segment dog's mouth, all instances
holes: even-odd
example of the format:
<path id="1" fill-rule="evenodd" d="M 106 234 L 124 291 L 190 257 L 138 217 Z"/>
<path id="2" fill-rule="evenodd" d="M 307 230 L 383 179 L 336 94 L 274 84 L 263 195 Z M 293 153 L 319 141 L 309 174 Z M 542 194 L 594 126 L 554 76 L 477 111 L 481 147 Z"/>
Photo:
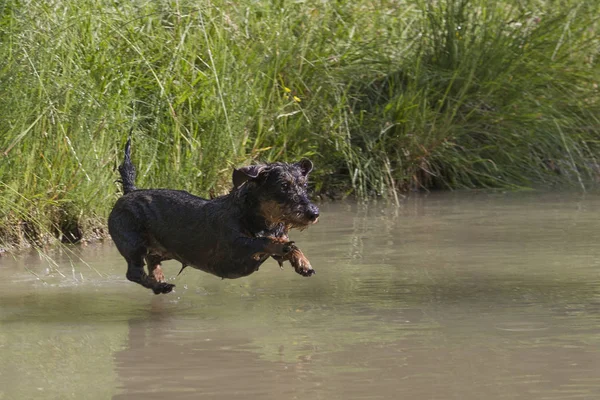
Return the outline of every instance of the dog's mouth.
<path id="1" fill-rule="evenodd" d="M 302 213 L 297 213 L 283 218 L 285 224 L 290 228 L 294 228 L 298 229 L 303 230 L 307 228 L 311 225 L 318 223 L 319 215 L 308 216 Z"/>
<path id="2" fill-rule="evenodd" d="M 305 218 L 305 225 L 308 226 L 312 225 L 317 223 L 319 219 L 319 216 L 315 216 L 313 217 Z"/>
<path id="3" fill-rule="evenodd" d="M 302 230 L 313 224 L 317 223 L 319 218 L 319 212 L 318 208 L 312 205 L 305 209 L 299 210 L 291 210 L 286 208 L 275 202 L 266 202 L 261 207 L 261 212 L 264 218 L 272 224 L 283 223 L 289 228 L 294 228 Z"/>

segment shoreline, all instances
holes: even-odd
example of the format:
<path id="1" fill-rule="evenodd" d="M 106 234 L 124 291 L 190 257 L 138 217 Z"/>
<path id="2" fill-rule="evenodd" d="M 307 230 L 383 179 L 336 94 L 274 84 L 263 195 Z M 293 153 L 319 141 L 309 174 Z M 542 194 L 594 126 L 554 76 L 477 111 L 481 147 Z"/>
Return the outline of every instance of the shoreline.
<path id="1" fill-rule="evenodd" d="M 375 204 L 384 203 L 401 209 L 412 200 L 416 201 L 420 198 L 429 198 L 433 196 L 441 196 L 448 199 L 466 197 L 485 196 L 539 196 L 543 197 L 552 196 L 559 198 L 566 196 L 575 198 L 600 195 L 600 186 L 596 185 L 592 186 L 586 191 L 581 191 L 575 184 L 558 188 L 549 188 L 545 187 L 530 189 L 509 191 L 498 189 L 474 189 L 454 191 L 447 190 L 420 192 L 406 192 L 401 194 L 400 203 L 396 203 L 395 198 L 391 195 L 378 198 L 374 197 L 364 200 L 352 195 L 343 196 L 341 192 L 316 195 L 313 200 L 317 204 L 321 205 L 335 203 L 349 203 L 354 204 L 358 203 Z M 95 243 L 112 242 L 106 223 L 89 224 L 92 220 L 97 222 L 104 219 L 95 217 L 81 223 L 81 238 L 75 241 L 65 240 L 46 229 L 45 233 L 33 239 L 28 239 L 28 234 L 22 228 L 25 224 L 21 223 L 13 232 L 19 229 L 19 234 L 14 236 L 19 238 L 10 242 L 0 243 L 0 259 L 5 256 L 16 255 L 30 249 L 48 249 L 63 245 L 80 245 L 84 246 Z"/>

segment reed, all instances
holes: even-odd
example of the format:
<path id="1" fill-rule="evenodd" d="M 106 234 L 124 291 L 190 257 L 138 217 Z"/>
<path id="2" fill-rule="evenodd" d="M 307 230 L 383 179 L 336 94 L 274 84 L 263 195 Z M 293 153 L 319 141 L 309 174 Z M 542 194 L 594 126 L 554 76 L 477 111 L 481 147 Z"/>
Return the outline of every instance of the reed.
<path id="1" fill-rule="evenodd" d="M 414 189 L 502 187 L 515 188 L 571 184 L 586 190 L 598 177 L 599 112 L 598 23 L 600 7 L 596 1 L 496 1 L 492 0 L 300 2 L 239 1 L 117 2 L 104 0 L 27 2 L 6 1 L 0 5 L 0 176 L 0 244 L 42 243 L 57 237 L 68 240 L 103 234 L 103 222 L 118 193 L 116 169 L 128 131 L 132 131 L 139 186 L 182 188 L 201 195 L 218 194 L 228 190 L 231 167 L 245 163 L 311 157 L 317 166 L 313 179 L 317 192 L 375 196 Z"/>

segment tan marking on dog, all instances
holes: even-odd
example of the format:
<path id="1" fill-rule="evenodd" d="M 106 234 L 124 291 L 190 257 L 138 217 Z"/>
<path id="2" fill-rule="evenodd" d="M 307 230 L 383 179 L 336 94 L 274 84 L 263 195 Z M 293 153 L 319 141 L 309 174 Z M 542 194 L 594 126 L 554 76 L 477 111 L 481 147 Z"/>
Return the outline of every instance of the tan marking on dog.
<path id="1" fill-rule="evenodd" d="M 283 211 L 279 203 L 275 201 L 268 201 L 261 203 L 260 210 L 261 215 L 271 224 L 276 224 L 282 222 L 287 222 L 283 220 Z"/>
<path id="2" fill-rule="evenodd" d="M 165 278 L 162 270 L 160 264 L 158 264 L 151 269 L 150 273 L 152 278 L 157 282 L 165 282 Z"/>

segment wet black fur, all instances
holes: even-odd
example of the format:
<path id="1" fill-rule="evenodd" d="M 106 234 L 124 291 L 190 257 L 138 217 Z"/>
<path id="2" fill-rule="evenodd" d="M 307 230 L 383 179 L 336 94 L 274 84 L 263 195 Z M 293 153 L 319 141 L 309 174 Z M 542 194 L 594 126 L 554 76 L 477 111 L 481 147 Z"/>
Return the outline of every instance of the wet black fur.
<path id="1" fill-rule="evenodd" d="M 130 158 L 130 141 L 126 146 L 123 164 L 119 168 L 125 193 L 116 203 L 108 219 L 109 231 L 119 251 L 128 263 L 127 278 L 158 293 L 169 293 L 174 285 L 155 279 L 153 271 L 162 261 L 172 259 L 180 261 L 184 267 L 188 265 L 223 278 L 238 278 L 254 273 L 267 258 L 272 257 L 281 262 L 294 246 L 288 239 L 288 231 L 295 227 L 302 228 L 317 221 L 319 209 L 309 200 L 306 189 L 307 178 L 312 168 L 312 163 L 306 159 L 294 164 L 277 163 L 244 167 L 233 171 L 234 186 L 229 194 L 209 200 L 191 194 L 185 191 L 162 189 L 135 189 L 135 171 Z M 315 271 L 311 270 L 298 273 L 309 276 Z M 143 270 L 144 262 L 148 265 L 149 275 Z"/>

